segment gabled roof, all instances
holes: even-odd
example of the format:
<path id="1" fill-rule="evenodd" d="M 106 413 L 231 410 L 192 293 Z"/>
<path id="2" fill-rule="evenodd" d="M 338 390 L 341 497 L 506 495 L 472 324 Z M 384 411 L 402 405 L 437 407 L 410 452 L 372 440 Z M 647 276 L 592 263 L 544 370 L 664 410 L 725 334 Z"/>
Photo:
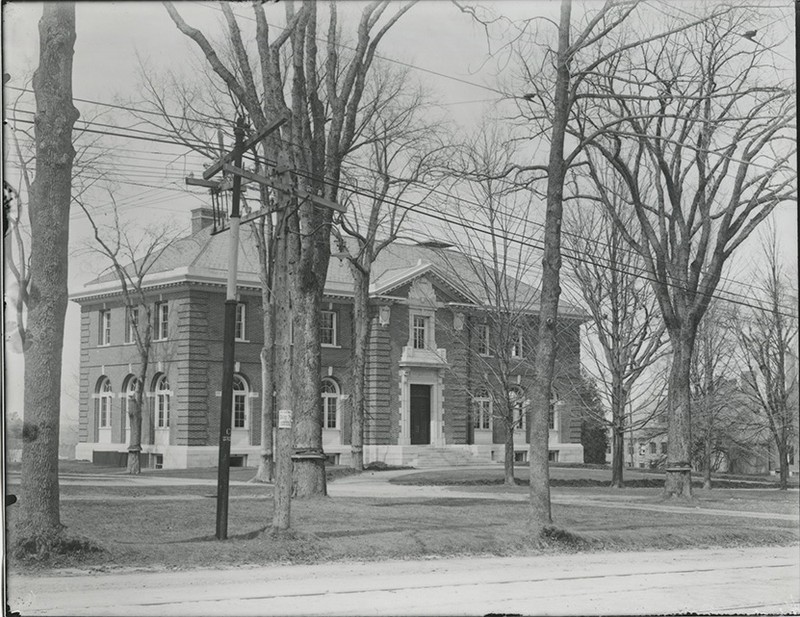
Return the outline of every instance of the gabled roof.
<path id="1" fill-rule="evenodd" d="M 396 242 L 388 246 L 379 254 L 372 267 L 371 296 L 391 296 L 393 291 L 421 276 L 433 278 L 437 284 L 464 305 L 482 305 L 489 301 L 476 261 L 455 249 Z M 154 287 L 189 282 L 225 285 L 229 245 L 229 233 L 211 235 L 211 227 L 206 227 L 189 236 L 177 240 L 158 257 L 147 275 L 147 285 Z M 248 225 L 241 228 L 238 262 L 238 283 L 240 287 L 260 288 L 259 262 L 254 234 Z M 333 256 L 330 260 L 325 289 L 327 296 L 353 296 L 353 279 L 347 260 Z M 120 287 L 114 272 L 106 272 L 70 295 L 72 299 L 78 301 L 118 292 Z M 538 310 L 539 295 L 537 290 L 521 281 L 509 279 L 524 301 L 519 307 L 534 312 Z M 561 302 L 561 313 L 582 317 L 587 316 L 584 310 Z"/>

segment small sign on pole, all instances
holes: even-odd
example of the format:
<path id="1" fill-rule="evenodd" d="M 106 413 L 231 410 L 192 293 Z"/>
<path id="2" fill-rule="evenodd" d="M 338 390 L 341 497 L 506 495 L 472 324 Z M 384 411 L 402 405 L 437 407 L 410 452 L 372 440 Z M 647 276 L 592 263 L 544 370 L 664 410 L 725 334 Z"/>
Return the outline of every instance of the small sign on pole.
<path id="1" fill-rule="evenodd" d="M 284 409 L 280 409 L 278 415 L 278 429 L 292 429 L 292 422 L 293 414 L 292 410 Z"/>

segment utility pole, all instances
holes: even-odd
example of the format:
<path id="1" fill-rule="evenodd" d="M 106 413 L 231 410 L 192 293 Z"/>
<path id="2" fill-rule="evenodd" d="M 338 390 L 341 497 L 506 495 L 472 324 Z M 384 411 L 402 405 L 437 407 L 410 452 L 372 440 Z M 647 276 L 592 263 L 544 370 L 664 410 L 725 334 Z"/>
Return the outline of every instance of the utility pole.
<path id="1" fill-rule="evenodd" d="M 239 242 L 241 187 L 243 175 L 234 173 L 231 192 L 231 209 L 228 216 L 230 233 L 223 338 L 223 366 L 218 465 L 216 514 L 216 539 L 221 540 L 227 539 L 229 492 L 229 479 L 232 413 L 233 377 L 235 362 L 235 328 L 237 301 L 236 296 Z M 245 123 L 244 118 L 238 117 L 235 127 L 235 145 L 233 150 L 226 154 L 204 171 L 202 180 L 186 177 L 186 184 L 209 187 L 212 191 L 212 196 L 218 195 L 223 183 L 212 182 L 210 178 L 223 170 L 227 171 L 228 163 L 232 161 L 234 170 L 241 167 L 242 155 L 267 135 L 280 127 L 287 119 L 282 118 L 267 127 L 245 143 L 244 138 Z M 223 221 L 223 213 L 215 212 L 215 223 Z M 219 227 L 216 232 L 225 230 Z M 213 202 L 218 206 L 218 199 Z"/>
<path id="2" fill-rule="evenodd" d="M 202 179 L 186 177 L 186 185 L 200 186 L 210 188 L 214 210 L 214 233 L 230 230 L 228 269 L 224 322 L 222 399 L 221 403 L 216 523 L 216 539 L 221 540 L 227 539 L 232 402 L 235 348 L 236 292 L 240 225 L 272 213 L 276 208 L 265 207 L 242 218 L 240 212 L 241 190 L 242 181 L 255 182 L 269 187 L 275 191 L 289 193 L 296 198 L 311 201 L 317 206 L 344 212 L 345 208 L 337 203 L 282 182 L 268 178 L 242 168 L 242 155 L 257 145 L 261 140 L 287 122 L 286 116 L 279 118 L 262 129 L 245 142 L 244 137 L 245 128 L 244 119 L 239 117 L 235 126 L 235 147 L 206 169 Z M 279 456 L 283 451 L 286 464 L 280 465 L 290 482 L 291 474 L 291 445 L 287 440 L 286 433 L 290 435 L 293 421 L 291 410 L 280 410 L 278 425 L 279 433 L 279 443 L 286 441 L 285 447 L 277 449 Z M 228 216 L 229 226 L 225 226 L 226 215 L 222 210 L 220 192 L 228 189 L 227 178 L 218 183 L 210 179 L 220 171 L 233 176 L 231 191 L 231 208 Z M 288 166 L 279 165 L 278 173 L 287 173 L 291 171 Z M 286 507 L 288 524 L 288 504 L 282 504 Z"/>

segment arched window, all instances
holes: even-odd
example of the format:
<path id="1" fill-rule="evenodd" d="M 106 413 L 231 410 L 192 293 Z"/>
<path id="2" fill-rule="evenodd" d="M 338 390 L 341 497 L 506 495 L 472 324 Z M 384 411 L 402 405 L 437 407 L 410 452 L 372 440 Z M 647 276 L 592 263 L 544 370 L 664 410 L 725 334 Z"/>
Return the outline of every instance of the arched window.
<path id="1" fill-rule="evenodd" d="M 323 403 L 323 428 L 328 429 L 335 429 L 339 428 L 338 411 L 338 405 L 339 391 L 338 386 L 334 380 L 325 378 L 322 382 L 321 388 Z"/>
<path id="2" fill-rule="evenodd" d="M 488 392 L 485 388 L 480 388 L 473 398 L 474 409 L 473 416 L 473 428 L 480 430 L 490 430 L 492 426 L 492 400 Z"/>
<path id="3" fill-rule="evenodd" d="M 232 408 L 233 412 L 232 425 L 233 429 L 244 429 L 248 428 L 249 424 L 248 394 L 249 390 L 246 380 L 241 375 L 235 374 L 233 377 L 233 397 Z"/>
<path id="4" fill-rule="evenodd" d="M 555 389 L 551 389 L 551 397 L 549 407 L 549 429 L 555 429 L 556 425 L 556 409 L 560 402 L 557 393 Z"/>
<path id="5" fill-rule="evenodd" d="M 155 377 L 154 395 L 155 393 L 155 425 L 157 429 L 168 429 L 170 424 L 170 420 L 171 390 L 166 375 L 162 375 Z"/>
<path id="6" fill-rule="evenodd" d="M 513 408 L 514 426 L 518 428 L 522 431 L 526 431 L 526 415 L 523 404 L 523 393 L 520 388 L 514 387 L 509 390 L 509 400 Z"/>
<path id="7" fill-rule="evenodd" d="M 121 426 L 122 434 L 125 435 L 129 431 L 128 420 L 129 414 L 131 410 L 131 406 L 134 398 L 135 398 L 138 380 L 134 375 L 130 375 L 124 380 L 123 391 L 121 394 Z"/>
<path id="8" fill-rule="evenodd" d="M 95 403 L 98 421 L 98 428 L 111 428 L 111 406 L 113 398 L 113 393 L 110 381 L 107 377 L 103 376 L 98 381 L 96 388 L 96 396 Z"/>

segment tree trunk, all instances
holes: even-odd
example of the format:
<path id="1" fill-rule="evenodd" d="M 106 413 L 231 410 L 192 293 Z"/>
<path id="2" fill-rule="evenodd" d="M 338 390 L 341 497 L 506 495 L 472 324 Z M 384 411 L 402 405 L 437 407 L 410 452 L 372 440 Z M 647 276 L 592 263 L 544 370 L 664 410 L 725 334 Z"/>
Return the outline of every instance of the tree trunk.
<path id="1" fill-rule="evenodd" d="M 780 463 L 779 472 L 779 490 L 785 491 L 788 490 L 788 480 L 789 476 L 788 459 L 788 449 L 785 442 L 778 446 L 779 465 Z"/>
<path id="2" fill-rule="evenodd" d="M 291 455 L 293 442 L 292 417 L 293 413 L 292 386 L 291 381 L 293 376 L 290 326 L 291 322 L 292 308 L 288 291 L 288 278 L 291 266 L 288 262 L 286 252 L 286 240 L 283 230 L 278 229 L 275 256 L 275 278 L 273 291 L 275 327 L 275 367 L 276 401 L 278 412 L 278 425 L 276 438 L 274 499 L 272 533 L 279 533 L 290 529 L 293 464 Z"/>
<path id="3" fill-rule="evenodd" d="M 40 63 L 33 77 L 33 89 L 36 101 L 36 113 L 34 120 L 36 163 L 36 176 L 31 188 L 29 215 L 31 226 L 31 286 L 29 295 L 27 340 L 29 347 L 25 350 L 24 413 L 21 501 L 24 535 L 44 539 L 58 535 L 61 530 L 59 503 L 58 463 L 62 351 L 67 295 L 68 238 L 72 167 L 75 151 L 72 144 L 73 126 L 79 115 L 72 102 L 72 66 L 75 37 L 75 5 L 71 2 L 45 3 L 39 24 L 40 42 Z"/>
<path id="4" fill-rule="evenodd" d="M 128 402 L 128 412 L 131 438 L 128 449 L 127 466 L 127 472 L 132 475 L 138 475 L 142 472 L 140 458 L 142 439 L 142 424 L 144 401 L 144 392 L 149 361 L 149 355 L 151 336 L 148 325 L 148 329 L 145 334 L 144 349 L 140 351 L 140 362 L 136 388 L 133 399 Z M 146 318 L 150 324 L 149 311 Z"/>
<path id="5" fill-rule="evenodd" d="M 267 316 L 264 321 L 265 344 L 262 348 L 260 356 L 261 362 L 262 395 L 261 408 L 261 448 L 259 466 L 255 478 L 259 482 L 272 482 L 274 478 L 273 443 L 274 433 L 274 414 L 273 395 L 274 385 L 272 356 L 273 352 L 271 332 L 269 343 L 267 345 Z M 269 320 L 271 330 L 271 316 Z"/>
<path id="6" fill-rule="evenodd" d="M 514 486 L 516 485 L 515 475 L 514 446 L 513 414 L 511 423 L 505 421 L 505 444 L 504 467 L 504 484 Z"/>
<path id="7" fill-rule="evenodd" d="M 352 375 L 353 379 L 352 390 L 351 447 L 351 465 L 354 470 L 363 471 L 363 448 L 365 404 L 366 360 L 372 323 L 369 308 L 369 270 L 365 273 L 354 266 L 351 270 L 354 275 L 354 344 L 352 356 Z"/>
<path id="8" fill-rule="evenodd" d="M 296 405 L 294 439 L 293 496 L 299 498 L 326 496 L 325 460 L 322 445 L 322 403 L 320 391 L 320 379 L 319 310 L 320 304 L 317 288 L 304 286 L 301 281 L 295 281 L 295 299 L 293 303 L 295 320 L 295 336 L 293 348 L 293 397 Z M 296 278 L 303 278 L 299 273 Z"/>
<path id="9" fill-rule="evenodd" d="M 625 419 L 625 410 L 626 398 L 623 394 L 623 387 L 621 377 L 615 373 L 612 377 L 611 409 L 612 407 L 612 474 L 611 487 L 618 488 L 624 488 L 624 482 L 623 475 L 624 469 L 624 441 Z"/>
<path id="10" fill-rule="evenodd" d="M 128 402 L 129 408 L 128 414 L 130 429 L 130 441 L 128 449 L 127 464 L 127 472 L 132 475 L 139 475 L 141 471 L 140 459 L 141 447 L 142 411 L 143 399 L 141 390 Z"/>
<path id="11" fill-rule="evenodd" d="M 694 339 L 694 333 L 687 327 L 670 333 L 673 350 L 673 354 L 668 393 L 668 456 L 666 464 L 666 471 L 664 497 L 688 499 L 692 498 L 691 481 L 691 419 L 690 396 L 690 372 Z"/>
<path id="12" fill-rule="evenodd" d="M 554 368 L 556 347 L 555 342 L 558 304 L 560 293 L 561 243 L 561 224 L 563 208 L 563 187 L 565 175 L 564 144 L 569 111 L 569 91 L 570 80 L 568 50 L 570 39 L 571 0 L 562 0 L 556 61 L 557 68 L 547 189 L 539 328 L 539 332 L 534 363 L 535 373 L 532 402 L 529 457 L 530 473 L 529 528 L 533 536 L 538 537 L 552 521 L 551 512 L 549 478 L 549 405 Z"/>
<path id="13" fill-rule="evenodd" d="M 624 425 L 619 425 L 615 422 L 612 432 L 612 474 L 611 487 L 618 488 L 624 488 L 623 469 L 624 471 Z"/>
<path id="14" fill-rule="evenodd" d="M 704 474 L 703 488 L 707 490 L 711 490 L 712 486 L 711 473 L 712 469 L 712 435 L 710 430 L 705 434 L 704 445 L 704 454 L 703 458 Z"/>

